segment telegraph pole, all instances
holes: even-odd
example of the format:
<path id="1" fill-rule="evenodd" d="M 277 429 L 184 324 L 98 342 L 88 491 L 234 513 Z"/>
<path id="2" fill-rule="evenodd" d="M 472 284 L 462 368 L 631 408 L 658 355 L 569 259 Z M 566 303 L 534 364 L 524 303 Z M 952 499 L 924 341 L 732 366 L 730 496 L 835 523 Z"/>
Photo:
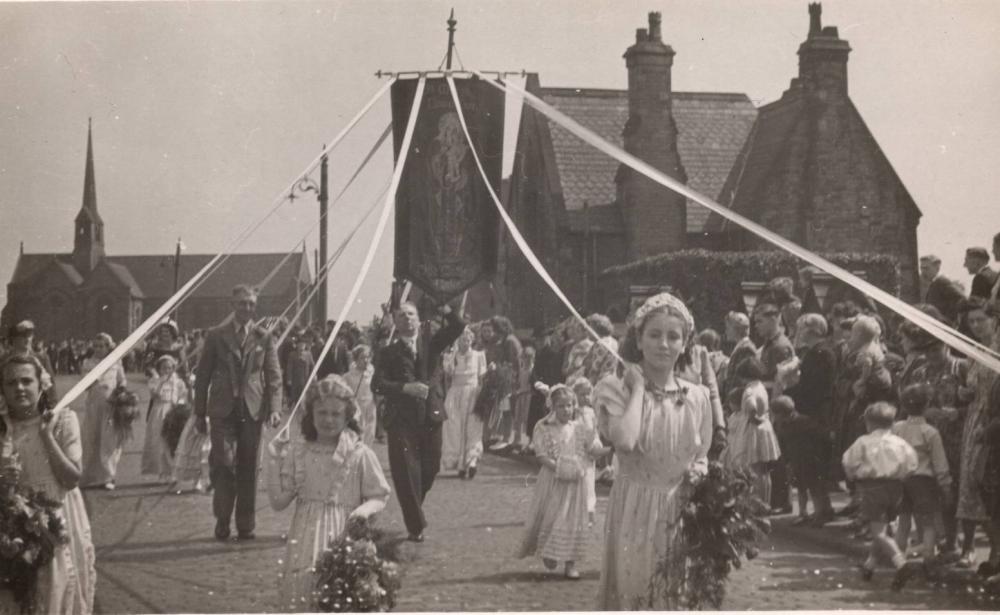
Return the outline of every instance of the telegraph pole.
<path id="1" fill-rule="evenodd" d="M 316 275 L 321 276 L 319 267 L 327 262 L 327 223 L 328 201 L 328 156 L 324 153 L 321 159 L 320 187 L 318 196 L 320 211 L 319 259 L 317 264 Z M 319 298 L 318 302 L 320 319 L 325 322 L 327 318 L 327 276 L 324 272 L 319 281 L 320 287 L 318 292 Z"/>

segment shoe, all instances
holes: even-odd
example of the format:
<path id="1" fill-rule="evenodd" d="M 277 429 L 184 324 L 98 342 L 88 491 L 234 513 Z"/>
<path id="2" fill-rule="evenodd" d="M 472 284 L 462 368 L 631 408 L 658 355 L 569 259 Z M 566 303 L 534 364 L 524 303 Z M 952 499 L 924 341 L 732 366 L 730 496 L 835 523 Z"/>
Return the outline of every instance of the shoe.
<path id="1" fill-rule="evenodd" d="M 976 562 L 976 556 L 975 552 L 970 551 L 961 555 L 960 559 L 955 564 L 957 568 L 966 569 L 972 569 Z"/>
<path id="2" fill-rule="evenodd" d="M 109 481 L 102 486 L 102 488 L 108 491 L 113 491 L 117 488 L 116 487 L 113 481 Z"/>
<path id="3" fill-rule="evenodd" d="M 796 526 L 794 527 L 810 524 L 812 520 L 809 516 L 799 516 L 798 518 L 791 522 L 791 526 Z"/>
<path id="4" fill-rule="evenodd" d="M 490 446 L 488 450 L 492 452 L 500 452 L 508 448 L 510 445 L 506 442 L 501 441 L 497 443 Z"/>
<path id="5" fill-rule="evenodd" d="M 473 479 L 474 479 L 477 473 L 477 466 L 472 466 L 468 468 L 468 479 L 472 480 Z"/>
<path id="6" fill-rule="evenodd" d="M 857 566 L 862 580 L 866 582 L 871 582 L 873 578 L 874 574 L 874 570 L 866 567 L 862 564 Z"/>
<path id="7" fill-rule="evenodd" d="M 413 534 L 412 533 L 408 535 L 407 540 L 411 542 L 420 543 L 424 542 L 425 539 L 423 533 Z"/>
<path id="8" fill-rule="evenodd" d="M 859 506 L 855 503 L 851 502 L 843 508 L 835 513 L 836 516 L 851 516 L 858 511 Z"/>
<path id="9" fill-rule="evenodd" d="M 820 528 L 824 527 L 828 523 L 832 522 L 834 518 L 832 513 L 822 515 L 814 515 L 810 522 L 810 527 Z"/>
<path id="10" fill-rule="evenodd" d="M 582 577 L 579 572 L 572 563 L 567 563 L 565 570 L 565 577 L 570 580 L 578 580 Z"/>
<path id="11" fill-rule="evenodd" d="M 547 558 L 543 558 L 543 563 L 547 570 L 554 570 L 556 567 L 558 562 L 555 560 Z"/>
<path id="12" fill-rule="evenodd" d="M 907 562 L 897 569 L 890 587 L 892 591 L 897 592 L 901 591 L 914 572 L 913 562 Z"/>
<path id="13" fill-rule="evenodd" d="M 458 471 L 457 475 L 459 479 L 463 479 L 463 481 L 466 477 L 466 470 L 463 469 Z"/>
<path id="14" fill-rule="evenodd" d="M 987 561 L 982 563 L 978 566 L 976 574 L 980 577 L 987 578 L 997 574 L 1000 570 L 990 562 Z"/>
<path id="15" fill-rule="evenodd" d="M 224 541 L 229 539 L 230 535 L 230 529 L 228 524 L 220 520 L 216 524 L 214 533 L 217 540 Z"/>
<path id="16" fill-rule="evenodd" d="M 238 540 L 243 541 L 250 540 L 254 540 L 256 537 L 254 531 L 239 531 L 238 534 Z"/>
<path id="17" fill-rule="evenodd" d="M 962 556 L 960 552 L 956 549 L 941 549 L 936 559 L 937 563 L 944 565 L 952 564 L 958 562 Z"/>

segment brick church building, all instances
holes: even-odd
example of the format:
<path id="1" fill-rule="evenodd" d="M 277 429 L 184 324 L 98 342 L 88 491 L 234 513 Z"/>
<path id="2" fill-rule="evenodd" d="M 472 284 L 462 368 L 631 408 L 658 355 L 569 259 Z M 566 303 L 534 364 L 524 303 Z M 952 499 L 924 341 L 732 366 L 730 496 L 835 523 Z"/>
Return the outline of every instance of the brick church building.
<path id="1" fill-rule="evenodd" d="M 178 287 L 182 286 L 215 256 L 210 254 L 182 254 L 177 262 L 174 254 L 118 256 L 107 255 L 104 221 L 98 211 L 91 132 L 88 126 L 87 148 L 82 206 L 74 221 L 74 244 L 72 253 L 24 253 L 23 245 L 8 288 L 8 302 L 0 315 L 3 328 L 23 319 L 34 320 L 40 339 L 51 340 L 91 337 L 99 332 L 107 332 L 117 340 L 126 336 L 175 292 L 175 262 Z M 312 284 L 306 254 L 302 253 L 233 254 L 195 290 L 179 309 L 178 320 L 182 329 L 206 328 L 219 324 L 231 311 L 230 301 L 232 287 L 240 282 L 260 286 L 258 315 L 278 315 L 299 297 L 303 299 Z M 311 318 L 310 310 L 306 310 L 305 318 Z"/>
<path id="2" fill-rule="evenodd" d="M 529 74 L 526 89 L 606 139 L 707 196 L 814 252 L 876 252 L 894 255 L 900 260 L 902 296 L 912 301 L 918 294 L 917 229 L 921 213 L 849 97 L 847 64 L 850 47 L 834 27 L 822 27 L 820 4 L 809 4 L 809 33 L 798 49 L 799 72 L 781 98 L 758 109 L 744 93 L 675 92 L 670 84 L 674 50 L 662 40 L 660 14 L 650 13 L 648 28 L 637 29 L 635 43 L 623 54 L 628 74 L 628 90 L 542 87 L 538 74 Z M 509 185 L 507 208 L 534 250 L 574 304 L 586 311 L 606 311 L 619 299 L 601 284 L 600 273 L 608 268 L 672 251 L 696 248 L 715 250 L 775 249 L 716 215 L 640 175 L 571 135 L 526 105 L 519 126 L 518 149 Z M 509 316 L 522 327 L 548 325 L 566 313 L 509 241 L 502 251 L 497 290 Z"/>

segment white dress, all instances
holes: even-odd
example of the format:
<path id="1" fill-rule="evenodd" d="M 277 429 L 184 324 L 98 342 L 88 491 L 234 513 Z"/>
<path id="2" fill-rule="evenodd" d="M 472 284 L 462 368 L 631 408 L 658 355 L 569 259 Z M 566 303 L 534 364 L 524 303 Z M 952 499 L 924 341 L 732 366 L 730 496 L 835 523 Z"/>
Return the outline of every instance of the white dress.
<path id="1" fill-rule="evenodd" d="M 111 408 L 108 399 L 116 387 L 126 384 L 126 376 L 120 361 L 104 372 L 88 390 L 86 399 L 85 410 L 81 413 L 80 422 L 81 439 L 83 448 L 81 486 L 101 485 L 114 481 L 123 446 L 118 440 L 111 419 Z M 89 358 L 83 361 L 82 373 L 87 373 L 101 361 L 95 358 Z"/>
<path id="2" fill-rule="evenodd" d="M 352 365 L 350 370 L 343 376 L 354 393 L 354 398 L 358 408 L 357 421 L 362 431 L 362 440 L 366 446 L 372 446 L 375 440 L 377 415 L 376 404 L 371 388 L 371 382 L 374 371 L 373 365 L 369 364 L 363 372 L 359 371 L 356 365 Z"/>
<path id="3" fill-rule="evenodd" d="M 690 469 L 707 470 L 707 455 L 713 432 L 712 410 L 707 388 L 678 379 L 678 387 L 659 400 L 652 393 L 645 392 L 638 443 L 632 451 L 617 450 L 618 472 L 609 498 L 605 530 L 605 543 L 597 609 L 602 610 L 627 610 L 636 607 L 636 601 L 648 597 L 650 582 L 658 561 L 677 545 L 680 515 L 687 493 L 685 474 Z M 608 424 L 621 418 L 626 409 L 629 396 L 622 380 L 610 374 L 600 381 L 595 390 L 599 425 L 606 436 Z M 676 604 L 656 602 L 652 608 L 661 609 L 678 608 Z"/>
<path id="4" fill-rule="evenodd" d="M 483 453 L 483 422 L 473 411 L 482 380 L 487 368 L 485 354 L 481 351 L 471 349 L 463 354 L 458 352 L 444 357 L 444 367 L 451 380 L 445 399 L 444 405 L 447 419 L 443 424 L 441 469 L 445 471 L 463 471 L 477 464 Z"/>
<path id="5" fill-rule="evenodd" d="M 382 510 L 388 501 L 390 489 L 375 453 L 350 429 L 343 431 L 336 446 L 301 440 L 294 440 L 284 458 L 272 461 L 269 467 L 268 488 L 272 503 L 294 494 L 294 509 L 279 587 L 279 608 L 285 611 L 316 611 L 313 565 L 331 539 L 339 538 L 352 514 L 367 517 Z"/>
<path id="6" fill-rule="evenodd" d="M 82 494 L 78 488 L 66 489 L 56 478 L 51 468 L 48 454 L 39 432 L 42 417 L 37 416 L 23 421 L 5 420 L 8 426 L 9 441 L 22 467 L 20 483 L 41 491 L 55 500 L 62 502 L 61 510 L 70 540 L 68 544 L 58 547 L 52 561 L 40 571 L 34 602 L 34 613 L 71 614 L 92 614 L 96 583 L 95 554 L 89 521 Z M 77 464 L 81 461 L 80 431 L 76 415 L 71 410 L 61 410 L 53 418 L 55 440 L 67 456 Z M 21 613 L 10 591 L 0 590 L 0 613 Z"/>
<path id="7" fill-rule="evenodd" d="M 141 474 L 154 475 L 162 479 L 170 479 L 173 468 L 173 455 L 162 436 L 163 422 L 167 414 L 175 405 L 184 404 L 187 400 L 187 388 L 183 381 L 175 374 L 171 374 L 167 379 L 155 375 L 149 382 L 151 400 L 146 425 L 141 466 Z"/>

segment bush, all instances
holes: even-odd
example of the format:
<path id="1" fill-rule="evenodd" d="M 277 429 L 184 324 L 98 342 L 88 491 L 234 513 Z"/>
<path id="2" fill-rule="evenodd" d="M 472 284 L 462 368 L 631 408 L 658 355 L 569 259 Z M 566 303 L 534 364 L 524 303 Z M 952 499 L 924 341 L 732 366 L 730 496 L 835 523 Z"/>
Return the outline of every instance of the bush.
<path id="1" fill-rule="evenodd" d="M 606 308 L 609 313 L 628 313 L 628 286 L 670 286 L 683 298 L 694 315 L 698 328 L 711 327 L 722 330 L 725 315 L 731 310 L 744 311 L 741 282 L 767 282 L 777 277 L 789 277 L 798 284 L 798 272 L 806 263 L 787 253 L 778 251 L 718 252 L 703 250 L 685 250 L 658 255 L 605 270 L 601 275 L 603 286 L 613 289 L 614 302 Z M 895 256 L 881 254 L 835 253 L 821 256 L 850 272 L 863 271 L 867 280 L 890 294 L 898 296 L 900 287 L 900 262 Z M 834 281 L 823 305 L 827 309 L 836 301 L 852 299 L 861 304 L 867 299 L 851 287 Z M 805 301 L 805 289 L 796 288 L 797 294 Z"/>

